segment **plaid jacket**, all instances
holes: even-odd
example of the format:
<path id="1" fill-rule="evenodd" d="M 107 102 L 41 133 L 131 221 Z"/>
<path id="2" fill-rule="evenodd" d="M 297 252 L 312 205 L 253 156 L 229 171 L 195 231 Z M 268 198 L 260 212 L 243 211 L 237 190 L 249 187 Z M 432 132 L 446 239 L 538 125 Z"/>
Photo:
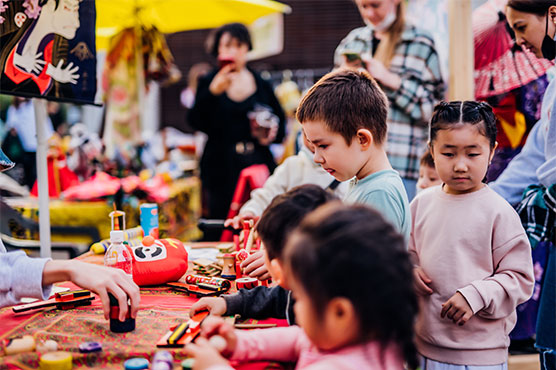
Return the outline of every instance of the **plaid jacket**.
<path id="1" fill-rule="evenodd" d="M 439 58 L 435 48 L 433 38 L 425 31 L 419 29 L 412 25 L 407 25 L 396 48 L 389 70 L 401 77 L 402 81 L 400 88 L 395 91 L 383 86 L 390 103 L 388 122 L 388 128 L 387 153 L 392 166 L 404 178 L 418 180 L 420 158 L 425 149 L 428 138 L 428 125 L 435 104 L 444 97 L 445 85 L 441 75 Z M 343 61 L 342 53 L 347 52 L 365 53 L 372 51 L 372 31 L 368 26 L 352 30 L 341 42 L 335 52 L 335 63 L 338 67 Z"/>
<path id="2" fill-rule="evenodd" d="M 548 188 L 538 185 L 532 185 L 525 189 L 522 200 L 518 205 L 516 209 L 521 219 L 524 228 L 530 241 L 532 247 L 535 248 L 539 242 L 548 241 L 555 242 L 554 237 L 554 233 L 556 229 L 556 184 Z"/>

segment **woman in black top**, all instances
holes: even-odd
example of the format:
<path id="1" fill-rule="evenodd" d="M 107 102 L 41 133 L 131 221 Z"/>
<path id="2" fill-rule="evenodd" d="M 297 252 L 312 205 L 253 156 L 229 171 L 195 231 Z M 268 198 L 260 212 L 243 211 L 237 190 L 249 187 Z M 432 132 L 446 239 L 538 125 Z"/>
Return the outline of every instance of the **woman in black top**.
<path id="1" fill-rule="evenodd" d="M 200 164 L 203 193 L 208 213 L 206 217 L 216 219 L 226 219 L 240 171 L 253 164 L 266 164 L 272 173 L 276 165 L 268 146 L 273 142 L 279 143 L 283 140 L 285 133 L 285 115 L 273 91 L 272 86 L 257 73 L 246 66 L 248 52 L 251 48 L 251 42 L 248 30 L 245 26 L 236 23 L 223 26 L 213 34 L 210 49 L 211 54 L 218 58 L 221 68 L 212 72 L 200 79 L 196 95 L 195 104 L 189 114 L 189 121 L 194 128 L 207 134 L 208 138 Z M 259 131 L 253 131 L 248 114 L 262 108 L 274 114 L 276 123 L 261 136 Z M 211 234 L 211 239 L 219 236 Z"/>

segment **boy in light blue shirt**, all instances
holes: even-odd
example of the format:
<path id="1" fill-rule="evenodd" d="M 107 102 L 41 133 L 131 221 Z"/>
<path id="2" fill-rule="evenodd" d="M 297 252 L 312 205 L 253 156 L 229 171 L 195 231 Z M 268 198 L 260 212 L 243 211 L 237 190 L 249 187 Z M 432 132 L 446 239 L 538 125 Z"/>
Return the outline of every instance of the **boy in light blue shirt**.
<path id="1" fill-rule="evenodd" d="M 386 141 L 388 104 L 388 100 L 378 85 L 367 72 L 348 69 L 341 69 L 328 74 L 316 83 L 303 98 L 297 110 L 297 119 L 302 125 L 306 137 L 315 146 L 314 160 L 339 181 L 353 180 L 344 201 L 348 203 L 366 204 L 378 210 L 388 220 L 409 240 L 411 223 L 408 198 L 400 175 L 392 169 L 384 147 Z"/>

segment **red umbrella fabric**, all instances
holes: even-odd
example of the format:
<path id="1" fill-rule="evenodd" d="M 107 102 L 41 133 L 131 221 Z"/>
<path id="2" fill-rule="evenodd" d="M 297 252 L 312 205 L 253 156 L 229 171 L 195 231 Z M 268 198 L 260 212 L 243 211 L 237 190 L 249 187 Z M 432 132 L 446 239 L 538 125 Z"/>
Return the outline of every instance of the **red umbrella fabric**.
<path id="1" fill-rule="evenodd" d="M 530 52 L 520 48 L 513 39 L 513 34 L 506 21 L 504 12 L 507 0 L 490 0 L 474 11 L 472 17 L 475 52 L 475 95 L 477 99 L 485 99 L 491 96 L 500 95 L 533 81 L 545 74 L 547 70 L 553 66 L 553 62 L 538 58 Z"/>

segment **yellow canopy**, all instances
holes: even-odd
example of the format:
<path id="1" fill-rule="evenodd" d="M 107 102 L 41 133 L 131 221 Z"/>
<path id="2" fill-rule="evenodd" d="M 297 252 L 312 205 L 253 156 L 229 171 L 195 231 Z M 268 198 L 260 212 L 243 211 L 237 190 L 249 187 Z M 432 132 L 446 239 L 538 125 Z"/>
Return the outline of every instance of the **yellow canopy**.
<path id="1" fill-rule="evenodd" d="M 124 28 L 140 25 L 148 27 L 154 26 L 164 33 L 171 33 L 189 30 L 219 27 L 224 24 L 234 22 L 240 22 L 248 25 L 263 16 L 273 13 L 289 13 L 292 9 L 284 4 L 270 0 L 96 0 L 96 6 L 97 18 L 96 23 L 97 49 L 107 49 L 108 39 Z"/>

